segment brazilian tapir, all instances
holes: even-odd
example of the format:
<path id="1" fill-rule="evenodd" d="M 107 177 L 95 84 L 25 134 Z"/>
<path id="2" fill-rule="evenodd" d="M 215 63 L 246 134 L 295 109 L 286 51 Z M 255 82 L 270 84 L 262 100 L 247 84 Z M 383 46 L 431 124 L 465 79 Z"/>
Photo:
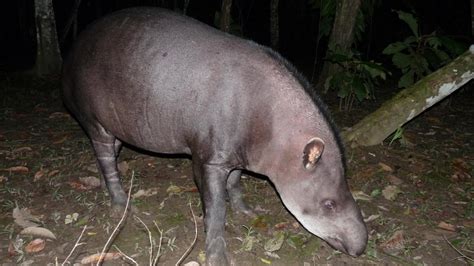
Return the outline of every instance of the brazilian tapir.
<path id="1" fill-rule="evenodd" d="M 273 183 L 285 206 L 307 230 L 328 242 L 332 247 L 356 257 L 364 251 L 367 241 L 367 230 L 359 209 L 350 192 L 346 181 L 343 149 L 335 128 L 328 115 L 322 102 L 313 94 L 308 82 L 274 51 L 254 43 L 219 31 L 193 19 L 160 8 L 133 8 L 114 13 L 98 21 L 83 31 L 65 61 L 63 71 L 63 95 L 65 104 L 82 126 L 90 138 L 109 192 L 113 209 L 123 210 L 127 197 L 121 185 L 116 163 L 122 141 L 156 153 L 181 153 L 191 155 L 195 182 L 200 192 L 204 208 L 207 263 L 217 265 L 228 263 L 224 233 L 227 195 L 233 209 L 248 214 L 252 212 L 243 202 L 239 182 L 242 169 L 266 175 Z"/>

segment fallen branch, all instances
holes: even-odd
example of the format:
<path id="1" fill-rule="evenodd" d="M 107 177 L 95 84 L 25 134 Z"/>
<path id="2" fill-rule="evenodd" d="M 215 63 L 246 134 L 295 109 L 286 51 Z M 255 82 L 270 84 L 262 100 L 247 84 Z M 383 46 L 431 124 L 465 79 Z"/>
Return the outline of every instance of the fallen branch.
<path id="1" fill-rule="evenodd" d="M 134 171 L 132 173 L 128 195 L 126 204 L 125 209 L 119 222 L 114 229 L 112 233 L 108 239 L 101 252 L 98 260 L 96 266 L 98 266 L 102 263 L 105 253 L 113 239 L 114 239 L 120 227 L 124 221 L 128 210 L 131 195 L 131 191 L 133 186 L 134 175 Z"/>
<path id="2" fill-rule="evenodd" d="M 85 243 L 79 243 L 84 233 L 87 228 L 87 225 L 85 225 L 80 235 L 74 245 L 72 249 L 66 258 L 61 265 L 62 266 L 66 265 L 65 264 L 69 259 L 72 255 L 76 248 Z M 57 263 L 56 264 L 57 266 Z"/>
<path id="3" fill-rule="evenodd" d="M 181 264 L 182 262 L 187 256 L 190 252 L 194 246 L 196 242 L 197 238 L 197 223 L 196 218 L 193 211 L 191 202 L 189 202 L 189 208 L 190 208 L 194 223 L 195 231 L 195 235 L 193 240 L 191 244 L 185 252 L 177 262 L 176 261 L 176 266 Z"/>
<path id="4" fill-rule="evenodd" d="M 138 220 L 145 228 L 148 234 L 150 244 L 149 251 L 149 264 L 150 266 L 154 265 L 153 262 L 153 250 L 154 248 L 152 236 L 151 232 L 147 226 L 138 216 L 134 216 L 134 218 Z"/>
<path id="5" fill-rule="evenodd" d="M 120 254 L 131 262 L 135 265 L 139 266 L 137 265 L 140 265 L 131 257 L 122 252 L 115 244 L 114 246 L 115 250 L 116 248 L 117 250 Z"/>
<path id="6" fill-rule="evenodd" d="M 472 262 L 474 262 L 474 259 L 466 255 L 459 250 L 447 239 L 445 235 L 443 235 L 444 240 L 448 243 L 450 247 L 454 249 L 460 256 L 461 257 Z"/>
<path id="7" fill-rule="evenodd" d="M 162 231 L 154 220 L 153 222 L 154 224 L 160 234 L 160 237 L 158 246 L 158 250 L 155 258 L 153 262 L 153 265 L 157 265 L 159 258 L 161 255 L 161 250 L 163 234 L 163 229 Z"/>

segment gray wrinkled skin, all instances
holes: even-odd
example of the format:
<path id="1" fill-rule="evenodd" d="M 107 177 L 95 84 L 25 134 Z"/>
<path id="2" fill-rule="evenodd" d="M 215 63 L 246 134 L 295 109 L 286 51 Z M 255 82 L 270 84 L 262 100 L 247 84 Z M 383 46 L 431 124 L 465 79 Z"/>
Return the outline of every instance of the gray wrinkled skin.
<path id="1" fill-rule="evenodd" d="M 192 19 L 159 8 L 136 8 L 117 12 L 93 24 L 83 32 L 65 62 L 63 75 L 64 101 L 89 136 L 110 193 L 113 209 L 119 212 L 125 207 L 126 195 L 121 185 L 116 162 L 122 141 L 146 150 L 162 153 L 183 153 L 192 155 L 194 177 L 202 198 L 205 218 L 207 264 L 212 265 L 229 264 L 224 236 L 225 212 L 225 197 L 229 195 L 231 205 L 235 210 L 251 215 L 252 211 L 243 202 L 239 182 L 242 168 L 267 175 L 274 184 L 288 210 L 298 219 L 307 230 L 325 240 L 335 248 L 353 256 L 358 256 L 364 251 L 367 240 L 367 231 L 359 209 L 351 195 L 345 179 L 342 151 L 330 123 L 322 111 L 305 91 L 302 84 L 277 55 L 258 45 L 221 32 Z M 303 164 L 303 152 L 308 141 L 316 137 L 324 141 L 324 151 L 312 169 L 306 169 Z"/>

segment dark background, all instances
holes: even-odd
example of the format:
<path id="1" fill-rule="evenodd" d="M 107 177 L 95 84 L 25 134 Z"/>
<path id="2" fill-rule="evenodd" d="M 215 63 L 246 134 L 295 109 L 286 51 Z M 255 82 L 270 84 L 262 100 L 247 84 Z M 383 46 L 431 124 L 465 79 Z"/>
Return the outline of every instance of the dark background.
<path id="1" fill-rule="evenodd" d="M 422 34 L 428 34 L 435 31 L 439 34 L 445 35 L 468 44 L 471 40 L 470 0 L 456 0 L 452 1 L 438 0 L 384 0 L 376 2 L 374 15 L 370 20 L 363 35 L 363 39 L 358 45 L 358 50 L 362 52 L 366 58 L 389 62 L 389 58 L 381 55 L 381 51 L 390 43 L 402 40 L 410 34 L 409 29 L 404 23 L 399 20 L 394 10 L 402 10 L 416 13 Z M 33 8 L 33 0 L 18 0 L 14 1 L 0 1 L 0 70 L 21 70 L 30 68 L 34 65 L 35 45 L 35 33 Z M 318 34 L 318 26 L 320 17 L 319 10 L 311 8 L 309 0 L 280 0 L 279 8 L 280 30 L 280 53 L 301 68 L 306 68 L 311 66 L 316 53 L 316 42 Z M 269 0 L 233 0 L 232 17 L 235 28 L 239 28 L 240 32 L 233 33 L 265 45 L 269 44 L 269 28 L 270 4 Z M 94 20 L 116 10 L 134 6 L 155 6 L 160 5 L 167 8 L 173 9 L 173 0 L 82 0 L 78 15 L 78 32 Z M 220 10 L 221 0 L 190 0 L 187 15 L 214 26 L 214 13 Z M 67 19 L 70 15 L 74 1 L 57 0 L 53 2 L 55 11 L 57 31 L 60 39 Z M 318 58 L 323 58 L 327 45 L 327 39 L 323 38 L 318 47 Z M 70 33 L 60 48 L 63 54 L 67 51 L 72 41 Z M 178 0 L 178 6 L 183 7 L 183 0 Z"/>

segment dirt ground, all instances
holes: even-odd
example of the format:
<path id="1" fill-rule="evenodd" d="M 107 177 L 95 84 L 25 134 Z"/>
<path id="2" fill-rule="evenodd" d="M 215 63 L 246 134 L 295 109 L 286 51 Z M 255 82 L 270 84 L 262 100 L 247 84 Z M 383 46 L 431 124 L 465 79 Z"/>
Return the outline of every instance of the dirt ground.
<path id="1" fill-rule="evenodd" d="M 259 216 L 251 218 L 234 214 L 229 210 L 226 224 L 228 249 L 235 265 L 474 265 L 474 189 L 473 185 L 474 165 L 474 90 L 466 88 L 405 126 L 402 138 L 375 147 L 347 149 L 350 187 L 362 210 L 370 233 L 368 247 L 362 256 L 353 258 L 336 251 L 301 227 L 283 206 L 276 192 L 268 181 L 261 177 L 246 177 L 242 180 L 245 190 L 245 198 Z M 59 87 L 56 83 L 26 81 L 2 75 L 0 83 L 0 265 L 32 265 L 94 263 L 95 255 L 102 250 L 118 220 L 109 218 L 109 197 L 97 182 L 100 177 L 96 169 L 94 156 L 87 137 L 63 107 L 60 100 Z M 120 168 L 127 191 L 133 175 L 132 201 L 135 211 L 128 218 L 110 247 L 106 265 L 128 265 L 135 261 L 141 265 L 149 265 L 150 258 L 160 254 L 158 265 L 174 265 L 192 243 L 197 229 L 197 241 L 184 261 L 202 263 L 204 256 L 204 233 L 199 196 L 192 180 L 190 161 L 186 158 L 156 156 L 125 147 L 120 156 Z M 343 128 L 351 125 L 376 107 L 381 101 L 354 106 L 353 112 L 339 112 L 336 103 L 330 105 L 338 124 Z M 154 248 L 150 256 L 150 242 Z M 132 258 L 127 259 L 120 252 Z"/>

